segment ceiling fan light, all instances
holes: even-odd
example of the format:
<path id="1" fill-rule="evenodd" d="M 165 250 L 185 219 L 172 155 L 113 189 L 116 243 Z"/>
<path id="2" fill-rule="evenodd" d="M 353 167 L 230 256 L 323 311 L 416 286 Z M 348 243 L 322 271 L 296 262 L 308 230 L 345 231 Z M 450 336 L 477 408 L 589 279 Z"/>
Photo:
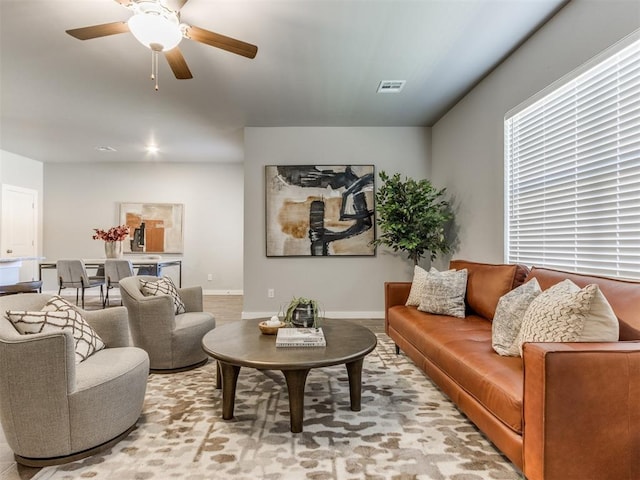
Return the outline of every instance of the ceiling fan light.
<path id="1" fill-rule="evenodd" d="M 128 25 L 131 32 L 137 40 L 148 48 L 153 49 L 152 44 L 160 45 L 162 51 L 167 51 L 176 47 L 180 42 L 182 38 L 182 33 L 177 19 L 168 18 L 165 16 L 153 13 L 139 13 L 132 16 L 128 21 Z"/>

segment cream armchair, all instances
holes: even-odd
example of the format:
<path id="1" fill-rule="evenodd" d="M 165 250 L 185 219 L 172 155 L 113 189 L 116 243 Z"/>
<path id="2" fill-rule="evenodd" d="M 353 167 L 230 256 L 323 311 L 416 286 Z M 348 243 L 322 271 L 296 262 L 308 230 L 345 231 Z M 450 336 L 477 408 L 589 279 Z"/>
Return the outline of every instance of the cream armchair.
<path id="1" fill-rule="evenodd" d="M 119 283 L 123 305 L 128 309 L 131 334 L 135 345 L 146 350 L 149 355 L 152 372 L 172 372 L 186 370 L 200 366 L 208 361 L 208 356 L 203 350 L 201 344 L 202 337 L 215 327 L 215 320 L 212 314 L 203 311 L 203 296 L 201 287 L 177 288 L 187 313 L 176 314 L 173 300 L 169 295 L 145 296 L 141 291 L 140 280 L 157 281 L 159 277 L 147 276 L 135 276 L 122 279 Z"/>
<path id="2" fill-rule="evenodd" d="M 6 310 L 40 310 L 52 296 L 43 294 L 30 293 L 0 297 L 0 421 L 8 443 L 14 452 L 17 462 L 29 466 L 40 466 L 64 463 L 86 457 L 117 442 L 132 430 L 142 411 L 149 368 L 149 358 L 144 350 L 129 346 L 129 335 L 126 308 L 120 307 L 95 311 L 78 310 L 105 343 L 106 348 L 99 350 L 80 363 L 75 363 L 75 343 L 69 331 L 61 331 L 54 333 L 20 334 L 6 317 Z"/>

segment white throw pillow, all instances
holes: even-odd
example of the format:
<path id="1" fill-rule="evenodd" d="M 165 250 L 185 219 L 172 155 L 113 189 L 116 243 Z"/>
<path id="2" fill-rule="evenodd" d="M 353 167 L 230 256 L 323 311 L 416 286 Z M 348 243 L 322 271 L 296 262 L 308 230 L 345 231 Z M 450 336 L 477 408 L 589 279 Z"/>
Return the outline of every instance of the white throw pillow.
<path id="1" fill-rule="evenodd" d="M 523 344 L 527 342 L 601 342 L 618 341 L 619 335 L 619 324 L 617 318 L 597 284 L 590 284 L 581 289 L 571 281 L 567 279 L 549 288 L 534 299 L 525 313 L 517 341 L 521 355 Z"/>
<path id="2" fill-rule="evenodd" d="M 467 282 L 467 269 L 430 273 L 426 276 L 421 299 L 418 310 L 429 313 L 447 315 L 461 318 L 465 318 L 465 298 Z"/>
<path id="3" fill-rule="evenodd" d="M 516 341 L 521 328 L 522 322 L 526 311 L 532 302 L 542 291 L 536 278 L 533 279 L 512 290 L 501 297 L 497 305 L 492 324 L 492 347 L 499 354 L 503 356 L 520 356 L 518 343 Z"/>
<path id="4" fill-rule="evenodd" d="M 75 362 L 80 363 L 94 353 L 105 348 L 105 344 L 92 327 L 85 321 L 80 312 L 67 302 L 59 297 L 54 297 L 39 311 L 7 311 L 6 316 L 21 334 L 32 334 L 44 332 L 54 332 L 62 330 L 70 330 L 75 342 Z"/>
<path id="5" fill-rule="evenodd" d="M 186 311 L 184 303 L 179 294 L 178 290 L 170 277 L 163 277 L 155 281 L 140 280 L 141 291 L 146 296 L 152 296 L 167 295 L 171 296 L 174 306 L 174 313 L 177 314 L 185 313 Z"/>
<path id="6" fill-rule="evenodd" d="M 416 265 L 414 268 L 414 274 L 409 295 L 407 300 L 405 304 L 407 306 L 419 306 L 421 299 L 424 286 L 427 276 L 431 273 L 435 273 L 439 272 L 432 266 L 429 272 Z"/>

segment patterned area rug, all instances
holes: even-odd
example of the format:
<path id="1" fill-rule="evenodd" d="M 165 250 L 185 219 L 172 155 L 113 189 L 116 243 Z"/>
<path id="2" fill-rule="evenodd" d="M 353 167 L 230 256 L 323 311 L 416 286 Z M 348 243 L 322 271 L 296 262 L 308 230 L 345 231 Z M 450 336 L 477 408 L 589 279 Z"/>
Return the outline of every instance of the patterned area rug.
<path id="1" fill-rule="evenodd" d="M 108 451 L 90 458 L 62 466 L 45 468 L 33 478 L 39 480 L 80 479 L 116 480 L 173 479 L 204 480 L 214 479 L 325 480 L 379 479 L 478 480 L 494 479 L 505 480 L 522 478 L 518 472 L 405 356 L 395 354 L 393 345 L 386 335 L 378 335 L 378 347 L 364 361 L 361 412 L 352 412 L 349 408 L 348 381 L 344 365 L 312 370 L 306 383 L 304 431 L 295 435 L 289 431 L 288 397 L 282 372 L 242 369 L 238 381 L 234 421 L 221 420 L 221 392 L 215 389 L 215 362 L 195 370 L 169 375 L 150 375 L 144 411 L 136 430 Z"/>

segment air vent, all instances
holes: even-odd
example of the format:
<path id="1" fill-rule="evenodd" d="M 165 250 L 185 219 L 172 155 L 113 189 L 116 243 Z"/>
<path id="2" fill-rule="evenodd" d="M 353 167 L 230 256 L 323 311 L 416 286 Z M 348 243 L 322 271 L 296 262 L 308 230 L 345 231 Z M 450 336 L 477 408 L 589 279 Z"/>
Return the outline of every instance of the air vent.
<path id="1" fill-rule="evenodd" d="M 406 82 L 405 80 L 389 80 L 385 81 L 381 81 L 378 87 L 377 93 L 399 93 L 403 88 Z"/>
<path id="2" fill-rule="evenodd" d="M 116 150 L 116 149 L 110 146 L 97 146 L 94 148 L 98 151 L 103 152 L 115 152 Z"/>

